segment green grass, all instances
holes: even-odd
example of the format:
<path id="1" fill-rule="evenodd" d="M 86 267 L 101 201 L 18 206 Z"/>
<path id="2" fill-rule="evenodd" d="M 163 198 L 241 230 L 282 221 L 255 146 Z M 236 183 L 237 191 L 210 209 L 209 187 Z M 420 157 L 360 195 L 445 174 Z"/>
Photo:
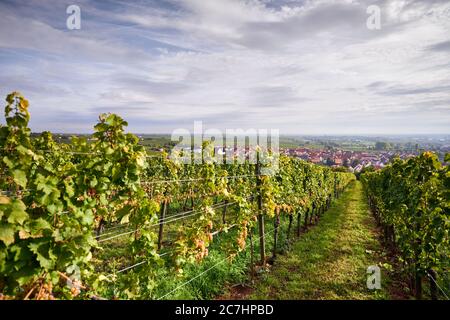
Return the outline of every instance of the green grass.
<path id="1" fill-rule="evenodd" d="M 383 259 L 383 250 L 377 238 L 377 233 L 374 221 L 370 215 L 365 201 L 360 182 L 356 181 L 350 185 L 346 192 L 332 206 L 321 219 L 318 224 L 302 235 L 300 240 L 293 245 L 291 251 L 286 255 L 278 257 L 272 270 L 261 277 L 249 298 L 254 299 L 390 299 L 389 288 L 391 281 L 382 267 L 381 272 L 382 290 L 369 290 L 366 285 L 367 275 L 367 266 L 380 264 Z"/>

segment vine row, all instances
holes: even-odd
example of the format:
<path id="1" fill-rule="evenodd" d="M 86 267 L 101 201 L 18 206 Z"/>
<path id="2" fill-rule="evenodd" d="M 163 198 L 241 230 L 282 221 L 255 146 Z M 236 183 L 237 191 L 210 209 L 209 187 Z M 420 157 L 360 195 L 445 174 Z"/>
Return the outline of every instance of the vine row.
<path id="1" fill-rule="evenodd" d="M 264 217 L 274 218 L 276 240 L 280 215 L 289 218 L 289 234 L 293 226 L 293 218 L 297 217 L 297 234 L 299 234 L 301 217 L 307 223 L 318 218 L 354 176 L 284 156 L 279 156 L 279 170 L 271 176 L 261 174 L 261 167 L 268 164 L 205 162 L 198 164 L 186 164 L 163 154 L 159 156 L 149 155 L 134 134 L 125 133 L 126 121 L 114 114 L 101 114 L 91 137 L 73 137 L 68 144 L 56 143 L 50 132 L 44 132 L 33 139 L 28 124 L 30 117 L 27 100 L 18 91 L 7 95 L 5 111 L 6 124 L 0 127 L 0 297 L 19 299 L 61 299 L 86 298 L 107 294 L 113 282 L 116 297 L 127 298 L 141 297 L 154 298 L 153 289 L 158 268 L 171 268 L 181 276 L 185 264 L 200 263 L 208 254 L 208 248 L 218 234 L 233 229 L 235 240 L 226 247 L 232 257 L 247 247 L 250 228 L 260 224 L 260 241 L 264 241 Z M 108 239 L 106 232 L 123 226 L 128 228 L 120 245 L 125 246 L 131 257 L 130 265 L 140 265 L 130 273 L 126 267 L 112 275 L 97 268 L 97 264 L 107 264 L 99 255 L 109 240 L 117 239 L 114 234 Z M 164 227 L 181 219 L 181 224 L 176 227 L 176 237 L 168 251 L 164 253 Z M 182 217 L 186 211 L 196 212 L 195 221 L 186 224 Z M 263 245 L 260 253 L 261 263 L 266 262 L 266 252 Z M 203 146 L 207 153 L 213 150 L 208 142 Z M 226 214 L 233 209 L 233 215 Z"/>

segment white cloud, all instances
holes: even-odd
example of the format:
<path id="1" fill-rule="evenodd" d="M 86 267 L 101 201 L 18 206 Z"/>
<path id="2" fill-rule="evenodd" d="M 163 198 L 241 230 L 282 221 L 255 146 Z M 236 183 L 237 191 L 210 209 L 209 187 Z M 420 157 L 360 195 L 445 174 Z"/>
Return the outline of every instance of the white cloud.
<path id="1" fill-rule="evenodd" d="M 194 119 L 207 121 L 222 128 L 236 126 L 278 128 L 284 133 L 366 133 L 449 132 L 450 114 L 449 105 L 450 93 L 443 85 L 449 82 L 450 54 L 446 44 L 450 39 L 450 4 L 445 1 L 380 1 L 383 25 L 379 32 L 366 29 L 366 7 L 375 1 L 248 1 L 226 0 L 204 1 L 196 0 L 176 1 L 167 2 L 130 3 L 114 2 L 101 5 L 87 1 L 82 4 L 83 29 L 76 33 L 57 28 L 54 22 L 34 16 L 27 18 L 30 8 L 24 7 L 15 11 L 4 5 L 7 14 L 0 27 L 8 32 L 0 33 L 0 54 L 6 57 L 5 62 L 0 62 L 3 72 L 0 76 L 1 95 L 12 89 L 24 90 L 31 99 L 32 107 L 47 115 L 47 120 L 41 116 L 31 124 L 35 130 L 49 129 L 63 131 L 68 129 L 52 120 L 52 113 L 60 119 L 66 111 L 79 116 L 80 131 L 87 127 L 86 121 L 95 121 L 95 114 L 111 109 L 129 119 L 131 129 L 141 132 L 167 132 Z M 46 11 L 53 7 L 47 3 Z"/>

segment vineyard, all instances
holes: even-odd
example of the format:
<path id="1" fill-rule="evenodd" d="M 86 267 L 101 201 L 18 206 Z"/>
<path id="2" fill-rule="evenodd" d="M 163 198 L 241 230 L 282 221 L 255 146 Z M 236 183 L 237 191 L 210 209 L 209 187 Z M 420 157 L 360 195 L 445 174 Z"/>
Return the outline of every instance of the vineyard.
<path id="1" fill-rule="evenodd" d="M 411 280 L 411 286 L 415 292 L 416 298 L 422 299 L 422 284 L 424 277 L 429 279 L 431 298 L 436 299 L 439 293 L 446 296 L 445 290 L 441 287 L 448 288 L 450 281 L 448 277 L 450 269 L 450 172 L 448 166 L 443 166 L 438 160 L 437 156 L 430 152 L 426 152 L 417 157 L 406 160 L 397 159 L 392 164 L 380 171 L 365 173 L 362 178 L 371 209 L 375 216 L 378 223 L 383 229 L 385 241 L 390 247 L 400 255 L 404 270 L 408 273 Z M 450 155 L 446 155 L 445 162 L 450 161 Z"/>
<path id="2" fill-rule="evenodd" d="M 33 139 L 28 124 L 30 117 L 28 102 L 18 92 L 7 95 L 5 113 L 6 125 L 0 127 L 0 191 L 0 291 L 2 299 L 165 299 L 174 297 L 175 292 L 220 265 L 238 263 L 250 268 L 252 273 L 266 265 L 292 237 L 300 234 L 301 227 L 313 223 L 354 178 L 353 174 L 340 172 L 284 156 L 279 156 L 279 169 L 272 175 L 263 174 L 269 165 L 259 161 L 255 164 L 205 161 L 198 164 L 186 164 L 165 154 L 153 155 L 147 153 L 137 137 L 124 131 L 127 123 L 116 114 L 101 114 L 90 138 L 72 137 L 70 144 L 56 143 L 48 131 Z M 446 221 L 448 230 L 448 207 L 440 207 L 440 197 L 448 197 L 448 169 L 440 169 L 432 158 L 423 158 L 434 170 L 411 173 L 411 179 L 418 177 L 422 180 L 410 187 L 410 182 L 392 181 L 395 191 L 379 186 L 385 173 L 372 174 L 365 177 L 371 202 L 383 224 L 396 228 L 397 243 L 405 252 L 406 261 L 413 261 L 418 272 L 443 267 L 448 254 L 448 235 L 432 230 Z M 401 191 L 405 193 L 405 200 L 418 202 L 413 213 L 420 218 L 419 222 L 392 218 L 394 211 L 402 218 L 407 212 L 400 203 L 381 202 Z M 211 151 L 210 142 L 204 144 L 203 157 L 209 159 Z M 265 152 L 268 157 L 278 157 L 269 150 L 259 150 L 258 156 Z M 209 257 L 215 255 L 216 261 L 204 268 Z M 167 285 L 168 279 L 177 279 L 177 285 Z M 417 232 L 409 237 L 411 222 Z M 407 246 L 419 239 L 423 241 L 416 246 Z M 423 254 L 424 245 L 432 246 Z M 193 275 L 192 269 L 204 270 Z M 416 198 L 410 199 L 413 191 Z"/>

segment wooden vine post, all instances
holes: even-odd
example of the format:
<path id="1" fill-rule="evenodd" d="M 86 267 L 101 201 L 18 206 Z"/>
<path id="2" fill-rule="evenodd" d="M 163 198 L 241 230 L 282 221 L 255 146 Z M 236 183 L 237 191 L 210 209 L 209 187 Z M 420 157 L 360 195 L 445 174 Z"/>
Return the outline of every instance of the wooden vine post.
<path id="1" fill-rule="evenodd" d="M 308 226 L 308 217 L 311 212 L 310 208 L 308 208 L 305 213 L 304 220 L 304 230 L 306 230 Z"/>
<path id="2" fill-rule="evenodd" d="M 167 200 L 164 200 L 162 204 L 162 206 L 160 210 L 159 229 L 158 238 L 158 250 L 160 250 L 162 246 L 163 234 L 164 222 L 167 210 L 167 206 L 168 204 Z"/>
<path id="3" fill-rule="evenodd" d="M 312 208 L 310 212 L 309 219 L 309 224 L 312 225 L 312 220 L 317 213 L 316 211 L 316 207 L 315 203 L 313 203 Z"/>
<path id="4" fill-rule="evenodd" d="M 226 216 L 228 204 L 228 200 L 226 200 L 225 199 L 224 204 L 222 215 L 222 222 L 225 226 L 226 222 Z"/>
<path id="5" fill-rule="evenodd" d="M 223 207 L 222 218 L 222 224 L 225 225 L 226 223 L 226 216 L 228 204 L 228 199 L 227 199 L 223 202 L 225 202 L 225 206 Z M 226 160 L 227 162 L 226 153 L 226 142 L 224 138 L 223 143 L 223 166 L 225 170 L 226 168 Z"/>
<path id="6" fill-rule="evenodd" d="M 250 257 L 251 263 L 250 261 L 251 267 L 251 279 L 253 282 L 254 276 L 254 270 L 255 272 L 254 263 L 254 253 L 253 236 L 253 230 L 251 227 L 249 235 L 250 243 Z"/>
<path id="7" fill-rule="evenodd" d="M 278 237 L 278 231 L 280 223 L 280 214 L 281 213 L 277 212 L 274 218 L 274 235 L 273 250 L 272 257 L 275 258 L 276 258 L 277 247 Z"/>
<path id="8" fill-rule="evenodd" d="M 263 210 L 262 194 L 262 190 L 261 185 L 262 185 L 261 178 L 261 172 L 260 155 L 258 151 L 257 154 L 256 174 L 257 184 L 257 192 L 258 214 L 258 224 L 259 228 L 260 246 L 260 255 L 261 265 L 265 266 L 265 259 L 266 261 L 265 252 L 265 239 L 264 222 L 264 218 L 262 210 Z"/>
<path id="9" fill-rule="evenodd" d="M 337 197 L 337 178 L 335 175 L 334 183 L 333 194 L 335 200 Z"/>
<path id="10" fill-rule="evenodd" d="M 420 249 L 422 245 L 421 240 L 422 239 L 418 236 L 417 235 L 414 241 L 414 261 L 415 275 L 414 273 L 415 279 L 415 295 L 416 299 L 421 300 L 422 298 L 422 279 L 421 266 L 419 261 Z M 421 216 L 421 212 L 417 210 L 415 216 L 417 217 L 415 220 L 415 226 L 416 235 L 420 234 L 421 225 L 420 222 Z M 424 182 L 424 177 L 422 177 L 422 185 Z"/>
<path id="11" fill-rule="evenodd" d="M 292 213 L 288 215 L 289 222 L 286 236 L 286 243 L 290 242 L 289 241 L 290 236 L 291 232 L 291 230 L 293 222 L 293 213 Z"/>

